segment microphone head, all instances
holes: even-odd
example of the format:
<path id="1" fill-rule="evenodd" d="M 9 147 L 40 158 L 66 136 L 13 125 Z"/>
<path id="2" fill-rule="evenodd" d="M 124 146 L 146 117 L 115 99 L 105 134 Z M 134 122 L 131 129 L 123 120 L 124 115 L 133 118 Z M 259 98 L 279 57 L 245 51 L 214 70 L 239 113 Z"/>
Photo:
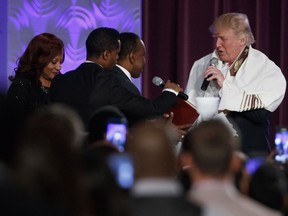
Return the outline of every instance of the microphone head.
<path id="1" fill-rule="evenodd" d="M 218 64 L 218 58 L 214 57 L 210 60 L 210 66 L 217 66 Z"/>
<path id="2" fill-rule="evenodd" d="M 152 83 L 157 86 L 160 86 L 165 83 L 164 82 L 162 79 L 162 78 L 156 76 L 152 79 Z"/>

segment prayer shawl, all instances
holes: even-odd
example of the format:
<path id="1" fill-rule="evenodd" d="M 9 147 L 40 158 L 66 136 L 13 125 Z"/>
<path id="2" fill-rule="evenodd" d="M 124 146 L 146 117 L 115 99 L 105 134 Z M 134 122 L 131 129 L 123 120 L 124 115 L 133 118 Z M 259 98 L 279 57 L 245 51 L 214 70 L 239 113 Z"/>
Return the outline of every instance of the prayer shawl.
<path id="1" fill-rule="evenodd" d="M 225 78 L 222 89 L 214 81 L 210 81 L 208 88 L 205 92 L 200 89 L 204 78 L 204 73 L 209 65 L 210 59 L 214 57 L 218 58 L 216 51 L 196 61 L 193 65 L 191 69 L 187 85 L 185 92 L 189 95 L 189 101 L 194 105 L 196 105 L 195 100 L 196 97 L 220 97 L 219 111 L 234 111 L 239 112 L 264 108 L 269 111 L 274 112 L 284 98 L 286 87 L 286 81 L 279 67 L 266 56 L 266 55 L 259 51 L 254 49 L 250 45 L 248 56 L 242 63 L 236 74 L 230 74 L 230 70 L 228 65 L 219 60 L 217 67 L 223 74 Z"/>

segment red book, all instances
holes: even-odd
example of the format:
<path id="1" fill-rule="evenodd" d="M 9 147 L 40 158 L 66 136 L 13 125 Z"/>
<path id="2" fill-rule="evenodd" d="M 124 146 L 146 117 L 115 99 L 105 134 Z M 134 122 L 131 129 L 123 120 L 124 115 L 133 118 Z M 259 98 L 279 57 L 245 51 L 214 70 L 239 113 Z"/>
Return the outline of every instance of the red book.
<path id="1" fill-rule="evenodd" d="M 173 107 L 166 113 L 168 114 L 172 112 L 174 113 L 173 123 L 176 125 L 180 125 L 191 124 L 197 119 L 199 115 L 197 112 L 195 107 L 189 102 L 178 98 L 177 104 Z"/>

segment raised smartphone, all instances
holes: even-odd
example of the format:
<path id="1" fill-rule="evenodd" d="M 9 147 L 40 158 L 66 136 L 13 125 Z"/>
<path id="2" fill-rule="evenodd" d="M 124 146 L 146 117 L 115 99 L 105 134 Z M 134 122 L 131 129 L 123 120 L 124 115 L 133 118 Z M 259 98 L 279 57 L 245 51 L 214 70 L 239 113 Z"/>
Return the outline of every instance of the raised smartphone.
<path id="1" fill-rule="evenodd" d="M 133 162 L 131 156 L 127 153 L 114 153 L 108 157 L 108 165 L 112 172 L 119 187 L 124 188 L 122 189 L 127 189 L 131 188 L 134 182 L 134 169 Z"/>
<path id="2" fill-rule="evenodd" d="M 107 123 L 106 132 L 106 140 L 110 142 L 116 146 L 120 152 L 126 151 L 125 150 L 126 139 L 127 127 L 127 122 L 120 118 L 110 118 Z"/>
<path id="3" fill-rule="evenodd" d="M 277 127 L 276 131 L 275 132 L 275 138 L 274 142 L 275 152 L 274 160 L 279 163 L 286 163 L 288 160 L 288 128 L 286 127 Z"/>

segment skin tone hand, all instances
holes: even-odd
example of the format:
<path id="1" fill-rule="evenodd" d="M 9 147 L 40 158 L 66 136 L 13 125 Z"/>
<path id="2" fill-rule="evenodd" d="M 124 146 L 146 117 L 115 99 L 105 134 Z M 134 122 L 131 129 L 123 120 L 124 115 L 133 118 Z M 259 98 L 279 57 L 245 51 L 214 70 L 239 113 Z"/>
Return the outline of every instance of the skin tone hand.
<path id="1" fill-rule="evenodd" d="M 217 69 L 217 68 L 213 66 L 209 66 L 205 72 L 204 73 L 204 77 L 209 81 L 213 80 L 213 81 L 217 82 L 218 86 L 223 87 L 224 77 L 224 76 L 221 72 L 221 71 Z"/>
<path id="2" fill-rule="evenodd" d="M 176 125 L 172 123 L 174 117 L 174 113 L 172 112 L 169 114 L 165 114 L 162 116 L 166 119 L 167 119 L 166 125 L 169 127 L 169 125 L 172 129 L 173 128 L 177 130 L 177 137 L 179 141 L 185 136 L 188 130 L 192 125 L 190 124 L 180 125 Z"/>
<path id="3" fill-rule="evenodd" d="M 165 84 L 164 88 L 167 88 L 172 89 L 177 92 L 179 93 L 180 91 L 184 91 L 183 90 L 180 86 L 180 85 L 174 83 L 169 80 L 167 80 L 167 82 Z"/>

